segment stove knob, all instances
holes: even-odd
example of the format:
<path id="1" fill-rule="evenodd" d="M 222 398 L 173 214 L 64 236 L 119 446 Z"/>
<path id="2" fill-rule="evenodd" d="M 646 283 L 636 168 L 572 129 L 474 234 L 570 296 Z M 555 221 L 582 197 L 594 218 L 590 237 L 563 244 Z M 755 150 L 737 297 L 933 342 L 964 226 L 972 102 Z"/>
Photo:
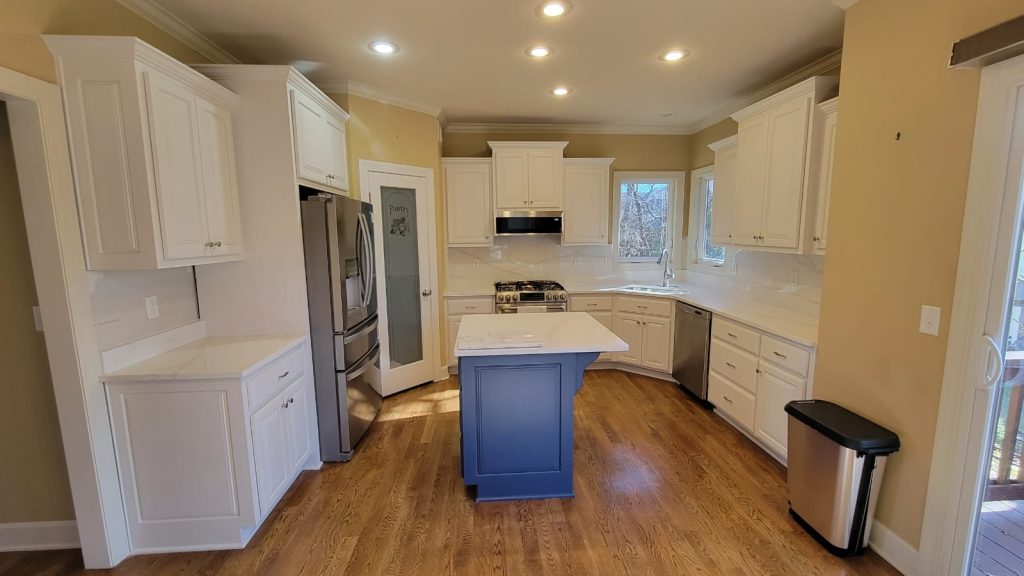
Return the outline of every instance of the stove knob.
<path id="1" fill-rule="evenodd" d="M 564 293 L 560 293 L 559 295 L 559 299 L 563 301 L 565 301 L 567 297 L 568 296 Z"/>

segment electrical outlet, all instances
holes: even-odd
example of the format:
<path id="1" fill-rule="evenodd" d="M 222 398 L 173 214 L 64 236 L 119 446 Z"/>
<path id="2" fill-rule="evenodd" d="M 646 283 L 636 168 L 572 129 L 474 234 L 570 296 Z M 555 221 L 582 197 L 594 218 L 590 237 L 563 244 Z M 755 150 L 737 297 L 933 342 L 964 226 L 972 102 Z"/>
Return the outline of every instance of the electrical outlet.
<path id="1" fill-rule="evenodd" d="M 790 284 L 793 288 L 799 286 L 799 272 L 796 270 L 792 270 L 790 276 Z"/>
<path id="2" fill-rule="evenodd" d="M 920 333 L 930 335 L 937 336 L 939 332 L 940 319 L 941 315 L 941 309 L 933 306 L 922 305 L 919 329 Z"/>
<path id="3" fill-rule="evenodd" d="M 159 318 L 160 314 L 159 309 L 158 300 L 157 296 L 149 296 L 145 298 L 145 303 L 146 311 L 148 319 L 153 320 Z"/>
<path id="4" fill-rule="evenodd" d="M 40 306 L 33 306 L 32 309 L 35 325 L 37 332 L 43 332 L 44 330 Z"/>

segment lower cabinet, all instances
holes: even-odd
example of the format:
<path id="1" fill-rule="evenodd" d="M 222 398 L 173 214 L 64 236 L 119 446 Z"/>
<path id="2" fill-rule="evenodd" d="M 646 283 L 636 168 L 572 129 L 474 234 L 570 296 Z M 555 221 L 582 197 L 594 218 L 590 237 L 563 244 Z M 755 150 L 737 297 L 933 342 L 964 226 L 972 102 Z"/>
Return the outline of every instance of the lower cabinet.
<path id="1" fill-rule="evenodd" d="M 610 331 L 617 334 L 613 313 L 613 296 L 597 293 L 599 294 L 574 294 L 570 296 L 569 310 L 573 312 L 586 312 Z M 614 361 L 616 353 L 605 352 L 598 356 L 597 361 Z"/>
<path id="2" fill-rule="evenodd" d="M 639 366 L 643 364 L 642 350 L 643 346 L 643 321 L 641 316 L 620 313 L 615 316 L 613 332 L 628 344 L 629 349 L 614 355 L 615 360 L 624 363 Z"/>
<path id="3" fill-rule="evenodd" d="M 450 296 L 445 299 L 447 316 L 448 370 L 450 374 L 458 373 L 458 363 L 454 353 L 457 342 L 457 337 L 462 318 L 466 315 L 479 314 L 494 314 L 494 298 L 477 296 L 461 297 Z"/>
<path id="4" fill-rule="evenodd" d="M 644 317 L 643 320 L 642 364 L 645 368 L 663 372 L 671 372 L 671 357 L 672 329 L 670 319 L 655 317 Z"/>
<path id="5" fill-rule="evenodd" d="M 313 411 L 309 348 L 304 341 L 242 378 L 113 381 L 106 384 L 116 457 L 131 544 L 131 553 L 229 549 L 244 546 L 305 466 L 313 452 Z"/>
<path id="6" fill-rule="evenodd" d="M 629 351 L 616 353 L 613 359 L 619 362 L 665 373 L 672 371 L 673 320 L 673 302 L 662 299 L 648 299 L 633 297 L 616 297 L 613 324 L 613 331 L 629 345 Z"/>
<path id="7" fill-rule="evenodd" d="M 806 381 L 779 369 L 774 368 L 767 362 L 760 363 L 757 394 L 757 412 L 754 424 L 755 436 L 778 454 L 785 457 L 788 446 L 788 416 L 783 409 L 789 401 L 805 399 Z"/>

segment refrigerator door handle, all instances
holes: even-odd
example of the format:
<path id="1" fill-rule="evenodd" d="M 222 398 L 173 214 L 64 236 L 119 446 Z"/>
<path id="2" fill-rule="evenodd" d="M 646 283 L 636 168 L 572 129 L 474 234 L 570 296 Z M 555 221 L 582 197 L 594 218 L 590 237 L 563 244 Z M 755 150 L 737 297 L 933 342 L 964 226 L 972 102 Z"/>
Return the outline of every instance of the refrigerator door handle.
<path id="1" fill-rule="evenodd" d="M 380 354 L 380 350 L 379 346 L 375 346 L 373 351 L 366 356 L 363 362 L 358 365 L 358 367 L 346 373 L 346 380 L 350 381 L 354 380 L 360 376 L 372 365 L 379 359 Z"/>
<path id="2" fill-rule="evenodd" d="M 375 330 L 378 326 L 378 320 L 376 317 L 374 320 L 357 331 L 344 336 L 343 341 L 344 344 L 349 344 L 356 340 L 368 332 Z"/>
<path id="3" fill-rule="evenodd" d="M 372 299 L 371 291 L 375 285 L 375 276 L 376 270 L 374 248 L 370 231 L 369 225 L 364 214 L 360 214 L 360 219 L 361 225 L 360 230 L 363 239 L 364 255 L 364 271 L 365 281 L 364 300 L 363 305 L 368 306 Z"/>

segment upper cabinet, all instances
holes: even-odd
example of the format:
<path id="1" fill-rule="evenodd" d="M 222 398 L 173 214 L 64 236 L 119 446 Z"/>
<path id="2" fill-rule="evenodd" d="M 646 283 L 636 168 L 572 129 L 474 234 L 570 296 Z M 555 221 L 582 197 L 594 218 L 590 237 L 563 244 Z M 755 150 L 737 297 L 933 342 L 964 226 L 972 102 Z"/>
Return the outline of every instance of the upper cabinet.
<path id="1" fill-rule="evenodd" d="M 737 136 L 730 137 L 713 143 L 708 146 L 715 152 L 714 171 L 714 192 L 712 198 L 711 242 L 717 246 L 732 244 L 732 223 L 733 201 L 736 185 L 736 160 Z"/>
<path id="2" fill-rule="evenodd" d="M 810 251 L 804 236 L 812 219 L 821 160 L 819 150 L 812 144 L 818 141 L 823 127 L 823 116 L 816 105 L 834 92 L 838 81 L 835 77 L 814 77 L 744 109 L 732 116 L 739 124 L 736 148 L 735 188 L 731 197 L 730 231 L 732 244 L 788 252 Z"/>
<path id="3" fill-rule="evenodd" d="M 487 247 L 491 246 L 494 221 L 492 202 L 492 160 L 488 158 L 443 158 L 442 163 L 444 172 L 445 200 L 447 219 L 447 244 L 451 247 Z"/>
<path id="4" fill-rule="evenodd" d="M 296 174 L 301 184 L 330 192 L 347 192 L 349 187 L 345 125 L 349 117 L 345 111 L 321 94 L 291 89 L 291 97 L 296 163 Z"/>
<path id="5" fill-rule="evenodd" d="M 838 117 L 838 97 L 819 104 L 819 109 L 824 116 L 821 146 L 821 166 L 818 189 L 817 209 L 815 230 L 812 239 L 815 254 L 825 254 L 828 229 L 829 206 L 832 186 Z"/>
<path id="6" fill-rule="evenodd" d="M 605 244 L 609 243 L 610 166 L 614 159 L 610 158 L 587 158 L 585 159 L 567 159 L 563 160 L 564 186 L 563 243 L 568 245 Z"/>
<path id="7" fill-rule="evenodd" d="M 237 260 L 242 256 L 232 119 L 236 96 L 225 88 L 134 37 L 45 36 L 46 41 L 55 58 L 63 96 L 87 265 L 92 270 L 156 269 Z"/>
<path id="8" fill-rule="evenodd" d="M 500 210 L 561 210 L 563 206 L 564 185 L 563 178 L 563 151 L 569 142 L 502 142 L 490 141 L 489 145 L 493 151 L 495 209 Z"/>

